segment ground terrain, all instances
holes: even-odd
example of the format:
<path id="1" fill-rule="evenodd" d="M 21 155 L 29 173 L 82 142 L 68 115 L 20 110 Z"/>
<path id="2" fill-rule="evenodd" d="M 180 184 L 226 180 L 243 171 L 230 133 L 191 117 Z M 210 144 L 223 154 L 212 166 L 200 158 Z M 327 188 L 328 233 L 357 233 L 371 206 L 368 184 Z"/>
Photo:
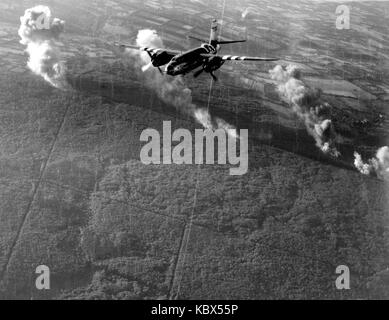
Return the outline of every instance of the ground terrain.
<path id="1" fill-rule="evenodd" d="M 44 299 L 185 299 L 312 299 L 389 298 L 389 247 L 388 184 L 373 177 L 362 176 L 352 167 L 352 152 L 357 149 L 366 157 L 372 156 L 377 148 L 387 143 L 388 59 L 387 4 L 352 4 L 352 29 L 340 34 L 334 27 L 336 4 L 301 2 L 245 2 L 252 10 L 246 20 L 241 20 L 241 7 L 227 1 L 224 34 L 228 39 L 248 35 L 249 43 L 237 47 L 238 53 L 282 56 L 285 64 L 297 61 L 310 85 L 322 88 L 323 98 L 333 106 L 333 119 L 342 141 L 339 145 L 343 157 L 334 160 L 320 153 L 300 122 L 280 99 L 268 74 L 272 64 L 254 66 L 231 64 L 222 71 L 211 93 L 210 112 L 241 128 L 249 128 L 249 172 L 243 176 L 229 176 L 227 166 L 145 166 L 139 160 L 140 134 L 144 128 L 162 129 L 162 121 L 172 121 L 172 127 L 192 130 L 201 127 L 185 112 L 161 101 L 156 94 L 145 86 L 132 69 L 110 45 L 115 40 L 132 42 L 139 28 L 154 27 L 169 47 L 182 48 L 195 44 L 179 41 L 188 34 L 207 37 L 209 18 L 221 15 L 221 2 L 201 3 L 171 1 L 161 2 L 110 1 L 110 7 L 99 1 L 41 1 L 51 7 L 54 15 L 67 21 L 67 30 L 62 39 L 71 90 L 61 92 L 30 73 L 25 66 L 27 58 L 17 37 L 18 19 L 25 9 L 34 5 L 31 1 L 13 2 L 1 3 L 0 74 L 0 298 Z M 202 75 L 197 82 L 188 76 L 186 83 L 192 91 L 193 101 L 199 108 L 207 104 L 210 79 Z M 41 264 L 49 265 L 51 272 L 51 291 L 38 291 L 35 287 L 35 267 Z M 341 291 L 335 289 L 335 267 L 343 264 L 349 266 L 351 273 L 351 290 Z"/>

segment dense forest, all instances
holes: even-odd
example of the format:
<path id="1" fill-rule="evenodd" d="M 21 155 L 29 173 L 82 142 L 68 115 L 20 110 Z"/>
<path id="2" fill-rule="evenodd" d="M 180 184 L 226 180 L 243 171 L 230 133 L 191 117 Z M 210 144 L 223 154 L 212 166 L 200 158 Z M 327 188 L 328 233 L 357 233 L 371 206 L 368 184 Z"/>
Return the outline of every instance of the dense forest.
<path id="1" fill-rule="evenodd" d="M 110 101 L 99 96 L 72 91 L 59 92 L 27 76 L 23 78 L 4 73 L 0 82 L 1 103 L 0 128 L 1 157 L 0 162 L 0 251 L 0 262 L 3 270 L 0 294 L 2 298 L 131 299 L 172 298 L 261 298 L 265 299 L 330 298 L 388 298 L 389 287 L 388 260 L 388 185 L 379 180 L 315 161 L 269 146 L 256 146 L 249 149 L 249 172 L 243 176 L 229 176 L 227 166 L 179 166 L 175 165 L 147 166 L 139 162 L 140 134 L 145 127 L 160 129 L 164 120 L 171 120 L 175 128 L 184 127 L 194 131 L 195 124 L 187 118 L 178 118 L 138 106 Z M 50 266 L 52 290 L 43 292 L 35 289 L 35 267 L 41 264 Z M 351 290 L 340 291 L 335 288 L 335 270 L 338 265 L 348 265 L 351 273 Z"/>

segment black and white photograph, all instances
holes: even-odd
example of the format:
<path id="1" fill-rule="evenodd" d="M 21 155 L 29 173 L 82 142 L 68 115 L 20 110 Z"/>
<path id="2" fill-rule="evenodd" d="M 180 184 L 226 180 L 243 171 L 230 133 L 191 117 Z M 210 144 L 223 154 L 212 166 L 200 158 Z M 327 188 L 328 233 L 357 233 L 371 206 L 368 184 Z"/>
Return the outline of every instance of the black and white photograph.
<path id="1" fill-rule="evenodd" d="M 389 1 L 282 0 L 0 0 L 0 300 L 135 300 L 134 304 L 149 301 L 141 319 L 174 319 L 212 315 L 234 319 L 243 308 L 238 301 L 279 300 L 389 300 Z M 203 301 L 195 306 L 184 301 Z"/>

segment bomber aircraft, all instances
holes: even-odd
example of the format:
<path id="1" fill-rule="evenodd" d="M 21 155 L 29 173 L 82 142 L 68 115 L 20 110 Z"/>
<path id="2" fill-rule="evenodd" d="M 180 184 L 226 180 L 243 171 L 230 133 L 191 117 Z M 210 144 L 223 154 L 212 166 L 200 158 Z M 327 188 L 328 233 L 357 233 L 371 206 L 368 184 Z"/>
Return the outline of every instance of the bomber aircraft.
<path id="1" fill-rule="evenodd" d="M 184 52 L 161 48 L 142 47 L 115 43 L 115 45 L 124 48 L 138 49 L 142 51 L 146 51 L 150 56 L 152 66 L 158 68 L 160 72 L 172 76 L 184 75 L 196 70 L 194 73 L 194 77 L 198 77 L 203 72 L 209 73 L 216 82 L 218 78 L 214 75 L 214 71 L 218 70 L 226 61 L 236 60 L 237 61 L 276 61 L 280 59 L 276 58 L 256 57 L 230 55 L 217 55 L 221 45 L 241 42 L 245 42 L 247 40 L 241 40 L 225 41 L 219 40 L 219 26 L 217 20 L 213 20 L 211 25 L 210 40 L 207 42 L 201 39 L 195 37 L 189 36 L 189 38 L 204 42 L 198 47 Z M 162 66 L 166 66 L 164 70 L 161 69 Z"/>

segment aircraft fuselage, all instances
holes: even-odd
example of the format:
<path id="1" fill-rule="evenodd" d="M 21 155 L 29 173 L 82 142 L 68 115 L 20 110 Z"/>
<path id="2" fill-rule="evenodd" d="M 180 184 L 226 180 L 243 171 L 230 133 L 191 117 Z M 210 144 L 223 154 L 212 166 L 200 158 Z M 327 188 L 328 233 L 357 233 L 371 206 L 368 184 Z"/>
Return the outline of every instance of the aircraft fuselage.
<path id="1" fill-rule="evenodd" d="M 166 66 L 165 70 L 168 75 L 174 76 L 186 74 L 194 70 L 199 67 L 204 65 L 204 63 L 210 58 L 205 58 L 200 55 L 203 54 L 216 53 L 216 49 L 211 46 L 212 45 L 206 44 L 201 45 L 203 46 L 193 49 L 192 49 L 174 57 Z"/>

